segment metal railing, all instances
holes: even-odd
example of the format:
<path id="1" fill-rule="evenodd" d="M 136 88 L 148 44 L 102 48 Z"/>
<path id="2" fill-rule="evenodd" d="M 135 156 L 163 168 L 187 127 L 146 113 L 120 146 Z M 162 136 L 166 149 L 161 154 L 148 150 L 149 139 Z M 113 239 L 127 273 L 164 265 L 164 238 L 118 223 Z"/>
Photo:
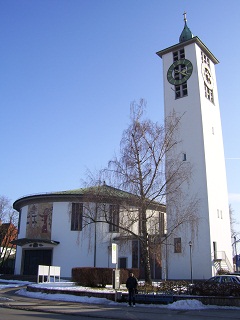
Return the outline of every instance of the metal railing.
<path id="1" fill-rule="evenodd" d="M 229 272 L 233 272 L 233 268 L 232 265 L 229 260 L 227 256 L 225 251 L 217 251 L 213 252 L 213 260 L 219 267 L 219 269 L 226 269 L 226 266 Z M 216 268 L 217 269 L 216 265 L 214 264 Z"/>

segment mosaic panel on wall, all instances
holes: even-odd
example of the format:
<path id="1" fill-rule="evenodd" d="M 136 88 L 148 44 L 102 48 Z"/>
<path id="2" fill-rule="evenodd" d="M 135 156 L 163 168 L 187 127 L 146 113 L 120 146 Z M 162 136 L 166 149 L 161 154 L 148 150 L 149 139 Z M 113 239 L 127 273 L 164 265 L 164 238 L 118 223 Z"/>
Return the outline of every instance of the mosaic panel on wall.
<path id="1" fill-rule="evenodd" d="M 28 206 L 27 224 L 26 227 L 26 236 L 27 238 L 36 239 L 46 239 L 50 240 L 51 238 L 52 215 L 53 207 L 53 203 L 42 203 L 38 204 L 33 204 Z"/>

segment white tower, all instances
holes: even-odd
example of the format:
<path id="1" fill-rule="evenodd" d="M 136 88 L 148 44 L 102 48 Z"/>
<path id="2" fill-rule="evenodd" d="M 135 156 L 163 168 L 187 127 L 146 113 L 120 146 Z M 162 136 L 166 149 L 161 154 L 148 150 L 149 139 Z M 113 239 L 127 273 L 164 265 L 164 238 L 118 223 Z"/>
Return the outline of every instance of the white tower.
<path id="1" fill-rule="evenodd" d="M 177 115 L 182 116 L 180 128 L 178 132 L 179 137 L 182 142 L 176 154 L 182 153 L 182 160 L 192 165 L 193 173 L 188 191 L 192 196 L 196 195 L 200 203 L 198 212 L 199 220 L 198 228 L 193 233 L 190 227 L 177 229 L 168 246 L 168 251 L 166 265 L 168 279 L 206 279 L 216 274 L 219 269 L 232 271 L 232 253 L 228 197 L 224 154 L 221 123 L 215 69 L 215 65 L 219 62 L 199 38 L 193 36 L 187 25 L 186 15 L 184 12 L 184 28 L 177 44 L 156 53 L 163 59 L 164 88 L 164 98 L 165 118 L 174 111 Z M 167 214 L 170 207 L 167 200 Z"/>

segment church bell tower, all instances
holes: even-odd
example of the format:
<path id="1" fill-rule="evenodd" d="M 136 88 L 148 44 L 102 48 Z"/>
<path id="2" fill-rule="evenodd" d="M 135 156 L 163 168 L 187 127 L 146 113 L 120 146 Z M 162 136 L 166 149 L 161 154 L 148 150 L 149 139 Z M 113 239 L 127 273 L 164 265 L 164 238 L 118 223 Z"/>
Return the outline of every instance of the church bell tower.
<path id="1" fill-rule="evenodd" d="M 192 34 L 187 24 L 186 13 L 184 13 L 184 27 L 179 39 L 179 43 L 157 52 L 158 56 L 162 58 L 163 64 L 164 90 L 164 107 L 165 119 L 174 112 L 181 118 L 178 133 L 178 140 L 182 141 L 177 147 L 176 155 L 182 154 L 182 160 L 192 166 L 192 175 L 188 187 L 184 184 L 179 187 L 182 191 L 198 198 L 199 204 L 197 213 L 198 217 L 198 227 L 193 230 L 189 226 L 184 228 L 178 227 L 168 240 L 166 246 L 166 252 L 163 257 L 163 263 L 166 271 L 165 278 L 170 279 L 206 279 L 217 274 L 219 270 L 232 271 L 232 254 L 229 209 L 225 162 L 220 114 L 215 69 L 215 65 L 219 63 L 217 59 L 200 39 Z M 171 224 L 172 215 L 171 204 L 167 195 L 166 201 L 167 225 Z M 189 201 L 185 199 L 180 201 Z"/>

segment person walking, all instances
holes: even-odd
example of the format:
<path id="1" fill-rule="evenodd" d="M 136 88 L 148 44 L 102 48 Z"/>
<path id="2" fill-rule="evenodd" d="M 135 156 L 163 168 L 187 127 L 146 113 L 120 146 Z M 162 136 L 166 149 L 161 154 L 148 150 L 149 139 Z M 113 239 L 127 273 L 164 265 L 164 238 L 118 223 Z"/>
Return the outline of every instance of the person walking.
<path id="1" fill-rule="evenodd" d="M 132 303 L 134 308 L 135 306 L 135 298 L 138 282 L 136 278 L 133 273 L 130 273 L 130 274 L 126 282 L 126 286 L 128 290 L 129 298 L 129 306 L 132 306 Z"/>

